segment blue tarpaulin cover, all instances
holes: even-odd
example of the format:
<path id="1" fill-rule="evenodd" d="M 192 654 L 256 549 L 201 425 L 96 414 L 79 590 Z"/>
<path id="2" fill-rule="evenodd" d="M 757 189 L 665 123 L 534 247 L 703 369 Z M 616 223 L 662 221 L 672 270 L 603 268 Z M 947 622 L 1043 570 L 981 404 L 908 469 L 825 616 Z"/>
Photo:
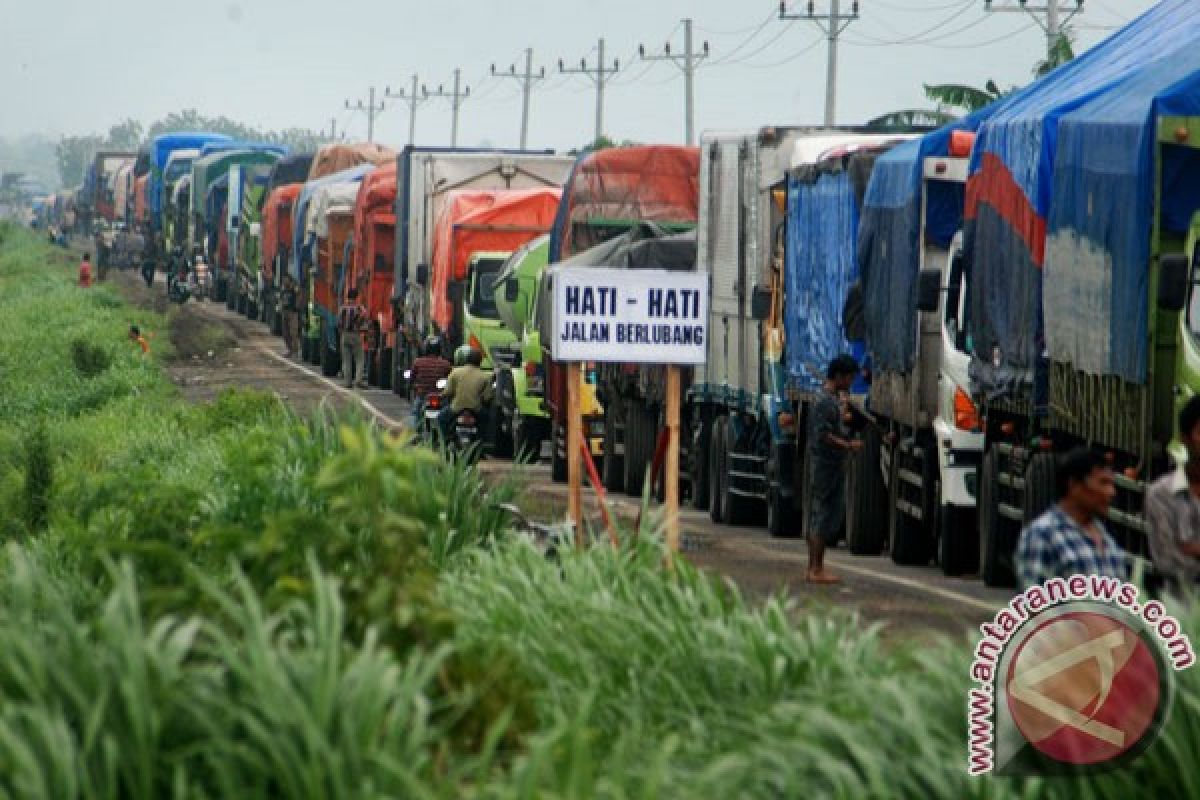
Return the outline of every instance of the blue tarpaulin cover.
<path id="1" fill-rule="evenodd" d="M 1148 280 L 1155 185 L 1155 120 L 1158 115 L 1200 115 L 1200 1 L 1165 0 L 1103 42 L 1027 88 L 1002 100 L 979 129 L 967 186 L 966 245 L 971 267 L 972 331 L 978 357 L 973 374 L 988 392 L 988 375 L 1030 372 L 1044 355 L 1091 374 L 1114 375 L 1131 382 L 1144 383 L 1147 373 Z M 1184 227 L 1197 205 L 1194 187 L 1200 170 L 1190 153 L 1181 148 L 1164 159 L 1163 187 L 1188 186 L 1188 191 L 1165 192 L 1162 219 L 1166 226 Z"/>
<path id="2" fill-rule="evenodd" d="M 302 250 L 306 249 L 305 234 L 305 220 L 309 204 L 316 189 L 321 186 L 345 182 L 360 182 L 365 175 L 376 168 L 375 164 L 368 163 L 336 173 L 314 181 L 306 183 L 293 208 L 293 236 L 291 266 L 291 274 L 298 282 L 302 274 Z"/>
<path id="3" fill-rule="evenodd" d="M 803 390 L 814 391 L 822 386 L 828 365 L 833 358 L 852 349 L 844 334 L 843 309 L 849 287 L 859 276 L 855 255 L 859 212 L 857 199 L 848 171 L 839 171 L 817 175 L 815 182 L 788 177 L 787 240 L 785 248 L 785 306 L 786 362 L 789 384 Z"/>
<path id="4" fill-rule="evenodd" d="M 991 110 L 985 109 L 924 136 L 896 146 L 876 161 L 864 200 L 858 237 L 858 262 L 862 280 L 867 349 L 875 369 L 907 372 L 914 367 L 916 340 L 916 279 L 920 264 L 923 167 L 925 157 L 948 156 L 951 134 L 957 130 L 975 131 Z M 943 247 L 948 245 L 962 224 L 963 198 L 961 189 L 948 185 L 931 194 L 927 210 L 927 235 Z"/>
<path id="5" fill-rule="evenodd" d="M 161 173 L 171 153 L 177 150 L 202 148 L 205 144 L 216 141 L 230 141 L 232 138 L 222 133 L 174 133 L 158 135 L 153 141 L 152 150 L 155 168 L 152 172 L 147 188 L 147 199 L 152 216 L 156 218 L 162 211 L 162 178 Z"/>

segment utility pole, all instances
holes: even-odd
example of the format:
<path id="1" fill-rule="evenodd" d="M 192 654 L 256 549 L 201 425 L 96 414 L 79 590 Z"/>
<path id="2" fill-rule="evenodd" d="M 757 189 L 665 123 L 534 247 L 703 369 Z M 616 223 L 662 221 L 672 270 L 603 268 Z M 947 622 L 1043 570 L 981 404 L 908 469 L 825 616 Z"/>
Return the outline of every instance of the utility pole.
<path id="1" fill-rule="evenodd" d="M 336 126 L 337 122 L 336 117 L 331 118 L 331 124 L 330 128 L 329 141 L 336 141 L 337 137 L 337 133 Z"/>
<path id="2" fill-rule="evenodd" d="M 416 113 L 420 106 L 431 98 L 426 90 L 423 94 L 418 94 L 418 76 L 414 74 L 411 81 L 411 91 L 407 93 L 403 88 L 393 93 L 389 87 L 385 87 L 385 96 L 389 99 L 399 99 L 405 102 L 409 109 L 409 132 L 408 143 L 411 147 L 415 142 Z"/>
<path id="3" fill-rule="evenodd" d="M 604 97 L 604 91 L 606 83 L 609 77 L 617 73 L 620 69 L 619 60 L 614 59 L 612 67 L 605 67 L 605 40 L 601 37 L 598 41 L 598 60 L 595 68 L 588 68 L 586 57 L 580 60 L 580 68 L 566 68 L 562 59 L 559 60 L 560 73 L 567 74 L 579 74 L 586 75 L 596 84 L 596 120 L 595 141 L 599 141 L 603 135 Z"/>
<path id="4" fill-rule="evenodd" d="M 682 56 L 672 54 L 670 43 L 666 43 L 661 55 L 647 56 L 644 46 L 639 45 L 639 55 L 645 61 L 670 61 L 682 70 L 685 78 L 685 144 L 691 146 L 695 144 L 694 115 L 694 84 L 696 65 L 709 56 L 709 43 L 705 40 L 701 53 L 695 53 L 693 45 L 693 20 L 689 18 L 683 20 L 685 39 L 685 50 Z"/>
<path id="5" fill-rule="evenodd" d="M 377 114 L 381 113 L 386 109 L 382 100 L 377 106 L 375 102 L 376 90 L 373 85 L 369 90 L 369 98 L 368 103 L 364 106 L 362 100 L 358 100 L 353 106 L 348 98 L 345 102 L 345 109 L 350 110 L 365 111 L 368 119 L 368 142 L 373 142 L 375 118 Z"/>
<path id="6" fill-rule="evenodd" d="M 510 65 L 509 74 L 498 73 L 494 64 L 491 67 L 491 73 L 493 77 L 507 76 L 521 81 L 523 99 L 520 144 L 520 149 L 527 150 L 529 121 L 532 87 L 534 81 L 540 81 L 545 79 L 545 67 L 541 68 L 539 73 L 535 74 L 533 70 L 533 49 L 528 47 L 525 51 L 525 68 L 523 73 L 517 73 L 514 65 Z"/>
<path id="7" fill-rule="evenodd" d="M 1083 11 L 1083 0 L 1073 0 L 1073 7 L 1070 0 L 1049 0 L 1041 4 L 1034 5 L 1025 0 L 1016 0 L 1016 4 L 994 5 L 992 0 L 985 0 L 985 12 L 1029 13 L 1046 33 L 1047 47 L 1047 61 L 1053 63 L 1059 38 L 1064 27 L 1074 16 Z M 1045 20 L 1041 19 L 1044 14 Z"/>
<path id="8" fill-rule="evenodd" d="M 452 120 L 451 147 L 457 147 L 459 112 L 463 101 L 471 95 L 469 86 L 460 91 L 461 77 L 461 69 L 454 69 L 454 75 L 453 92 L 446 93 L 440 84 L 434 93 L 422 88 L 426 98 L 450 98 L 452 107 Z"/>
<path id="9" fill-rule="evenodd" d="M 817 25 L 827 37 L 828 43 L 827 77 L 824 123 L 828 128 L 836 124 L 836 107 L 838 44 L 840 36 L 853 21 L 859 19 L 859 4 L 857 0 L 853 1 L 851 14 L 841 14 L 839 0 L 830 0 L 829 12 L 826 17 L 816 15 L 814 1 L 808 0 L 806 14 L 791 13 L 787 11 L 787 0 L 781 0 L 779 8 L 779 19 L 784 20 L 807 20 Z"/>

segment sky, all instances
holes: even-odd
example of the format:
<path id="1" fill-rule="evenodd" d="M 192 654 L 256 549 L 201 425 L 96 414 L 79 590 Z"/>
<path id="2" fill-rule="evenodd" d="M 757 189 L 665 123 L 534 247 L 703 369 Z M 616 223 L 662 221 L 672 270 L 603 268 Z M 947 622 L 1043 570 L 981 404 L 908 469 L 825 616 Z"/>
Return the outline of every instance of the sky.
<path id="1" fill-rule="evenodd" d="M 0 135 L 100 133 L 127 116 L 146 123 L 186 107 L 268 129 L 299 127 L 328 130 L 332 120 L 352 138 L 366 138 L 366 113 L 345 110 L 344 104 L 410 85 L 413 73 L 432 90 L 441 83 L 448 92 L 457 67 L 472 92 L 461 108 L 459 145 L 517 146 L 522 103 L 517 80 L 491 77 L 490 67 L 522 69 L 525 48 L 533 47 L 535 68 L 547 68 L 532 97 L 529 146 L 564 149 L 590 142 L 595 126 L 595 88 L 587 76 L 559 74 L 558 63 L 597 65 L 597 40 L 604 36 L 606 65 L 621 64 L 606 90 L 605 133 L 619 140 L 682 142 L 684 137 L 684 79 L 672 63 L 639 61 L 638 44 L 657 54 L 669 40 L 674 54 L 683 53 L 682 18 L 693 17 L 697 47 L 707 40 L 711 53 L 696 72 L 696 130 L 820 122 L 823 117 L 827 50 L 821 31 L 809 21 L 780 22 L 777 0 L 221 0 L 185 3 L 178 0 L 1 0 Z M 984 13 L 984 0 L 860 0 L 860 18 L 849 24 L 839 45 L 838 124 L 854 124 L 893 109 L 927 107 L 922 83 L 1024 84 L 1045 48 L 1045 34 L 1026 13 Z M 1152 0 L 1087 0 L 1076 19 L 1079 53 L 1154 4 Z M 449 144 L 450 100 L 430 98 L 417 110 L 417 144 Z M 375 126 L 375 140 L 397 147 L 408 142 L 408 109 L 401 100 L 387 100 Z M 831 0 L 815 0 L 816 13 L 826 13 Z M 993 0 L 998 7 L 1016 0 Z"/>

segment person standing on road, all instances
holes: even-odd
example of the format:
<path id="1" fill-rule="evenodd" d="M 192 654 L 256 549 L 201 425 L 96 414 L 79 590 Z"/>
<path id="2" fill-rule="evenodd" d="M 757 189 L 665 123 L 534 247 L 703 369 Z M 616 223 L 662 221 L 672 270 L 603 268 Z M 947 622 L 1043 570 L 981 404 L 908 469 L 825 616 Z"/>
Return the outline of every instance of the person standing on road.
<path id="1" fill-rule="evenodd" d="M 1195 588 L 1200 575 L 1200 395 L 1190 398 L 1178 415 L 1179 437 L 1187 452 L 1187 460 L 1174 471 L 1153 482 L 1146 492 L 1145 513 L 1148 528 L 1148 541 L 1155 568 L 1168 582 L 1172 590 Z"/>
<path id="2" fill-rule="evenodd" d="M 366 309 L 358 300 L 358 290 L 352 287 L 347 294 L 347 302 L 339 309 L 338 329 L 341 336 L 342 370 L 347 388 L 367 388 L 364 338 L 365 329 L 369 321 Z"/>
<path id="3" fill-rule="evenodd" d="M 91 288 L 93 281 L 92 266 L 89 253 L 84 253 L 78 269 L 78 285 L 83 288 Z"/>
<path id="4" fill-rule="evenodd" d="M 299 325 L 299 299 L 295 281 L 290 275 L 285 275 L 280 298 L 281 302 L 283 337 L 286 349 L 285 356 L 292 359 L 298 351 Z"/>
<path id="5" fill-rule="evenodd" d="M 845 455 L 861 449 L 861 442 L 853 439 L 845 426 L 842 394 L 848 391 L 859 373 L 859 366 L 851 356 L 842 354 L 836 357 L 829 365 L 822 391 L 809 416 L 807 436 L 807 460 L 808 466 L 804 507 L 806 511 L 809 563 L 806 578 L 809 582 L 825 584 L 837 583 L 840 579 L 824 567 L 825 548 L 837 541 L 845 516 Z"/>
<path id="6" fill-rule="evenodd" d="M 1067 578 L 1077 574 L 1107 576 L 1127 580 L 1129 575 L 1129 558 L 1106 529 L 1102 521 L 1116 493 L 1114 473 L 1100 453 L 1084 448 L 1076 448 L 1063 455 L 1058 463 L 1055 478 L 1058 503 L 1043 513 L 1021 532 L 1015 558 L 1015 566 L 1020 588 L 1025 589 L 1056 577 Z"/>

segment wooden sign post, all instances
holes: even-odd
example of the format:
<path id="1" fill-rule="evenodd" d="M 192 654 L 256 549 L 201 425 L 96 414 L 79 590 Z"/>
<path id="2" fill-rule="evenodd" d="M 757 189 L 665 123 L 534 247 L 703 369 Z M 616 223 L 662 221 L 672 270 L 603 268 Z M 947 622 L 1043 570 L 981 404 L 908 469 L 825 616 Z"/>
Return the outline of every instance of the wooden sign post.
<path id="1" fill-rule="evenodd" d="M 664 493 L 666 521 L 666 538 L 669 554 L 678 553 L 680 544 L 679 513 L 679 473 L 681 384 L 679 366 L 669 364 L 666 368 L 666 390 L 665 397 L 666 409 L 665 422 L 668 435 L 664 480 Z"/>
<path id="2" fill-rule="evenodd" d="M 568 482 L 568 505 L 569 515 L 575 527 L 575 536 L 577 545 L 582 547 L 584 540 L 584 528 L 582 496 L 582 462 L 580 446 L 582 440 L 582 413 L 580 402 L 582 372 L 579 362 L 570 362 L 566 366 L 567 412 L 566 440 L 564 444 L 566 451 Z"/>
<path id="3" fill-rule="evenodd" d="M 577 542 L 583 544 L 582 464 L 584 443 L 580 402 L 583 362 L 664 365 L 666 381 L 665 390 L 667 444 L 664 479 L 665 483 L 666 542 L 669 555 L 678 552 L 680 546 L 679 503 L 681 389 L 680 365 L 703 365 L 707 356 L 708 274 L 646 269 L 625 270 L 596 267 L 555 267 L 551 267 L 553 310 L 551 330 L 542 334 L 550 337 L 553 358 L 566 366 L 566 445 L 569 514 L 575 525 Z"/>

